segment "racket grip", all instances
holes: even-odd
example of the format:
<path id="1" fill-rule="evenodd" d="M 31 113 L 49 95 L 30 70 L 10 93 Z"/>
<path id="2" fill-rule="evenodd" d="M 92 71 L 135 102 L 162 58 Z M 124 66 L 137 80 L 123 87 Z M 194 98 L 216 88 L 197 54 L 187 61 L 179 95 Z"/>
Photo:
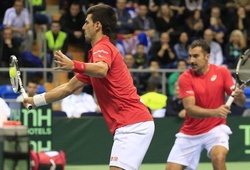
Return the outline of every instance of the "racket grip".
<path id="1" fill-rule="evenodd" d="M 234 100 L 234 95 L 235 93 L 234 90 L 228 99 L 225 105 L 229 106 L 230 107 Z"/>
<path id="2" fill-rule="evenodd" d="M 26 106 L 27 109 L 30 110 L 33 108 L 31 104 L 28 103 Z M 27 98 L 28 96 L 26 92 L 23 92 L 22 94 L 23 98 Z"/>

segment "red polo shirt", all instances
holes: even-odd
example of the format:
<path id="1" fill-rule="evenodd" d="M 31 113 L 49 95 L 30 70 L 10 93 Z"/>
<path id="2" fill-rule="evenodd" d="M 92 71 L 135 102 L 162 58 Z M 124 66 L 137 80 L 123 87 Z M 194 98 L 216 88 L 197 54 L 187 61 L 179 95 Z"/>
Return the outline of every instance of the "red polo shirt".
<path id="1" fill-rule="evenodd" d="M 82 74 L 76 74 L 77 79 L 83 82 L 88 84 L 92 84 L 94 90 L 99 104 L 107 124 L 111 133 L 114 134 L 115 130 L 120 127 L 135 123 L 148 121 L 152 121 L 153 119 L 146 106 L 141 102 L 136 89 L 129 71 L 126 66 L 120 53 L 116 48 L 109 40 L 108 36 L 104 36 L 101 40 L 97 42 L 89 52 L 89 62 L 93 63 L 101 61 L 108 63 L 109 69 L 107 76 L 104 78 L 89 77 L 89 76 Z"/>

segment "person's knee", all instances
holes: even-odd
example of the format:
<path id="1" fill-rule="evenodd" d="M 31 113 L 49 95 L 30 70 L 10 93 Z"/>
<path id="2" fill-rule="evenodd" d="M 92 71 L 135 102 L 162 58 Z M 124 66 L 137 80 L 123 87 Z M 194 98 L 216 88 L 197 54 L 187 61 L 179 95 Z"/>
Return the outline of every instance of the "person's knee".
<path id="1" fill-rule="evenodd" d="M 184 168 L 182 165 L 174 163 L 168 162 L 166 165 L 166 169 L 164 170 L 183 170 Z"/>
<path id="2" fill-rule="evenodd" d="M 225 162 L 226 156 L 228 151 L 225 147 L 219 146 L 214 146 L 216 147 L 212 148 L 211 153 L 210 152 L 211 159 L 214 164 L 217 164 Z"/>

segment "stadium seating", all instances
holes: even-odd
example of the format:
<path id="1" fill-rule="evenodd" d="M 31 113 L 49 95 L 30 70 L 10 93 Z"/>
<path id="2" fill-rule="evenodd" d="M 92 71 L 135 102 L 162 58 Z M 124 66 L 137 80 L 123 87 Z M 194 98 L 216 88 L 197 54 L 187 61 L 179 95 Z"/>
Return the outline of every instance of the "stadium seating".
<path id="1" fill-rule="evenodd" d="M 11 85 L 1 85 L 0 88 L 0 97 L 4 98 L 5 99 L 16 99 L 19 94 L 14 92 Z"/>

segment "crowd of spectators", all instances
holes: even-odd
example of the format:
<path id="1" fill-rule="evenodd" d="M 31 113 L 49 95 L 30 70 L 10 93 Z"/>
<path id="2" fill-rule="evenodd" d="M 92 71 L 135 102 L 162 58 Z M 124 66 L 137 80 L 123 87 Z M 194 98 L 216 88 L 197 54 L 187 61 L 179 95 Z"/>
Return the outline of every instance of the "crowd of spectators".
<path id="1" fill-rule="evenodd" d="M 32 1 L 33 9 L 32 15 L 25 7 L 26 0 L 1 0 L 0 9 L 1 7 L 0 19 L 2 32 L 0 53 L 2 66 L 5 66 L 8 61 L 7 57 L 12 53 L 19 56 L 18 53 L 24 51 L 31 51 L 32 41 L 36 38 L 34 28 L 34 24 L 41 24 L 46 26 L 47 50 L 47 56 L 53 56 L 53 51 L 60 47 L 62 51 L 67 52 L 67 44 L 77 44 L 83 49 L 86 55 L 89 48 L 89 44 L 85 44 L 84 35 L 82 29 L 85 19 L 85 13 L 87 8 L 95 4 L 104 3 L 112 6 L 117 13 L 118 21 L 115 30 L 111 36 L 112 41 L 124 57 L 124 61 L 128 68 L 133 69 L 148 69 L 150 72 L 131 72 L 132 76 L 139 95 L 145 94 L 149 82 L 157 83 L 158 90 L 159 92 L 163 84 L 167 89 L 167 96 L 171 97 L 175 96 L 174 82 L 162 84 L 161 74 L 156 71 L 158 69 L 178 69 L 179 63 L 187 64 L 186 69 L 188 66 L 188 47 L 191 42 L 196 39 L 204 39 L 210 44 L 211 50 L 211 55 L 210 62 L 217 65 L 223 65 L 233 70 L 237 61 L 237 57 L 242 54 L 246 50 L 250 43 L 250 0 L 144 0 L 59 0 L 59 7 L 61 14 L 59 21 L 52 21 L 50 15 L 43 13 L 46 9 L 46 0 Z M 49 32 L 53 31 L 54 25 L 58 26 L 60 35 L 55 32 L 49 36 Z M 63 44 L 56 43 L 56 38 L 64 38 Z M 51 67 L 52 63 L 51 57 L 47 66 Z M 54 38 L 55 43 L 48 42 Z M 169 79 L 170 73 L 165 79 Z M 33 30 L 33 34 L 29 31 Z"/>

